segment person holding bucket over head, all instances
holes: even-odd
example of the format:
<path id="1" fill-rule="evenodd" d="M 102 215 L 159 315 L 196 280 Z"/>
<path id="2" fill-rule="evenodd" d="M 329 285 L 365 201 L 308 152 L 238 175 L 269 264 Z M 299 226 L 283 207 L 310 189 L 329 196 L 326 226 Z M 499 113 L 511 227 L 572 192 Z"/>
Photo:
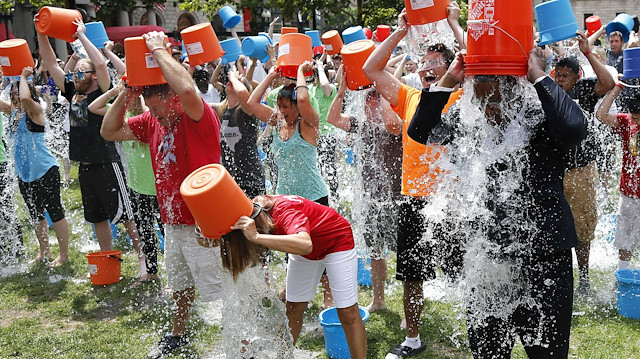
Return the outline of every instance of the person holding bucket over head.
<path id="1" fill-rule="evenodd" d="M 165 33 L 154 31 L 143 35 L 144 43 L 158 65 L 167 82 L 141 87 L 126 87 L 118 96 L 107 112 L 101 130 L 102 137 L 112 141 L 136 140 L 149 144 L 156 183 L 157 196 L 165 231 L 165 263 L 169 285 L 173 291 L 173 295 L 176 305 L 171 333 L 166 334 L 149 354 L 149 358 L 158 358 L 187 344 L 186 325 L 197 285 L 202 301 L 210 301 L 222 298 L 219 248 L 202 248 L 197 242 L 195 221 L 179 190 L 181 182 L 192 172 L 203 165 L 220 162 L 220 131 L 219 120 L 215 113 L 198 95 L 190 75 L 184 67 L 173 59 L 165 44 Z M 132 98 L 142 94 L 149 110 L 140 115 L 125 120 L 126 107 Z M 129 68 L 128 73 L 137 70 Z"/>
<path id="2" fill-rule="evenodd" d="M 46 144 L 44 136 L 45 128 L 45 116 L 38 94 L 29 79 L 33 73 L 33 67 L 24 67 L 21 73 L 19 82 L 10 84 L 10 103 L 0 100 L 0 111 L 9 116 L 9 126 L 8 130 L 9 140 L 8 147 L 12 152 L 14 165 L 20 191 L 28 209 L 36 234 L 40 249 L 36 261 L 49 261 L 50 257 L 48 233 L 49 227 L 44 211 L 47 211 L 53 223 L 54 230 L 59 244 L 59 254 L 53 262 L 46 264 L 50 267 L 61 266 L 69 260 L 68 252 L 69 226 L 61 200 L 59 165 Z"/>
<path id="3" fill-rule="evenodd" d="M 221 251 L 223 266 L 235 277 L 244 271 L 249 264 L 243 253 L 251 253 L 255 256 L 265 252 L 267 248 L 289 253 L 289 258 L 287 274 L 286 312 L 294 342 L 298 339 L 303 323 L 303 315 L 309 301 L 313 299 L 322 274 L 325 269 L 328 275 L 339 317 L 345 332 L 351 358 L 365 358 L 367 351 L 367 341 L 365 329 L 358 306 L 357 281 L 357 260 L 351 228 L 346 219 L 330 208 L 299 196 L 289 195 L 264 196 L 254 198 L 255 207 L 251 216 L 242 216 L 231 228 L 232 232 L 222 236 Z"/>

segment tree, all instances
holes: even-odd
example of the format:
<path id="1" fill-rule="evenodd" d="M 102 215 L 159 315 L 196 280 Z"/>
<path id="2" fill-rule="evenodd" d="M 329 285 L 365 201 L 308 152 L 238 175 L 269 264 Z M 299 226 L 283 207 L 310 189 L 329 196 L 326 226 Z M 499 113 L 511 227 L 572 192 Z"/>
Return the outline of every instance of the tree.
<path id="1" fill-rule="evenodd" d="M 179 9 L 193 12 L 198 11 L 202 11 L 210 22 L 212 21 L 217 14 L 220 8 L 226 5 L 234 5 L 238 12 L 242 11 L 245 7 L 249 10 L 251 17 L 250 25 L 252 32 L 256 33 L 263 29 L 258 29 L 258 19 L 264 7 L 265 8 L 269 8 L 269 1 L 259 0 L 204 0 L 184 0 L 179 5 Z"/>

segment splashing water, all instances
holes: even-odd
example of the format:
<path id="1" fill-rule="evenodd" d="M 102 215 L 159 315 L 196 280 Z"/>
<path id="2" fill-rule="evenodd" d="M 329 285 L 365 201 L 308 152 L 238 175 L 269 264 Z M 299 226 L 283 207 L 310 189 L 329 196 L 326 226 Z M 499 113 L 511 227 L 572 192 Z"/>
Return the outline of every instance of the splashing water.
<path id="1" fill-rule="evenodd" d="M 422 25 L 414 25 L 410 26 L 407 35 L 404 40 L 407 45 L 407 51 L 412 58 L 419 59 L 426 55 L 427 49 L 430 46 L 441 43 L 453 50 L 455 42 L 455 37 L 446 19 L 445 19 L 431 23 Z"/>

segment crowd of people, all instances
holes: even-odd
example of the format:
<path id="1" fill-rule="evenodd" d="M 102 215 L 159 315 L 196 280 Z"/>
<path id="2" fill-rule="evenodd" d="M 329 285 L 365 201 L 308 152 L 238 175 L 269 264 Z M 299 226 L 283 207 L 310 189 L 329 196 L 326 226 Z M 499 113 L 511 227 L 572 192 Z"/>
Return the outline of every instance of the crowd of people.
<path id="1" fill-rule="evenodd" d="M 410 28 L 403 10 L 394 31 L 375 48 L 361 69 L 372 84 L 359 98 L 349 91 L 341 56 L 316 50 L 313 60 L 300 64 L 294 79 L 281 76 L 276 67 L 278 42 L 268 48 L 269 60 L 261 61 L 243 56 L 227 64 L 218 60 L 194 67 L 180 50 L 169 51 L 162 31 L 143 34 L 148 49 L 166 79 L 166 84 L 132 88 L 121 78 L 128 67 L 109 41 L 101 51 L 87 38 L 82 20 L 76 20 L 77 34 L 87 57 L 75 52 L 63 61 L 57 58 L 47 36 L 38 33 L 37 68 L 25 67 L 18 81 L 3 82 L 8 100 L 0 100 L 0 109 L 5 115 L 3 135 L 7 148 L 0 146 L 1 189 L 4 198 L 15 175 L 41 249 L 35 259 L 55 268 L 68 262 L 69 226 L 61 199 L 59 160 L 63 161 L 62 181 L 68 181 L 69 161 L 77 162 L 84 220 L 93 224 L 101 251 L 112 249 L 112 224 L 124 223 L 138 256 L 137 286 L 159 279 L 156 221 L 165 235 L 164 268 L 175 302 L 172 328 L 148 354 L 156 359 L 189 343 L 185 326 L 197 291 L 202 302 L 224 298 L 233 288 L 224 284 L 224 275 L 237 282 L 247 268 L 269 268 L 269 250 L 287 252 L 286 289 L 281 293 L 289 329 L 284 335 L 294 345 L 301 331 L 304 312 L 322 282 L 325 309 L 335 305 L 353 358 L 367 357 L 366 332 L 358 309 L 357 242 L 363 242 L 370 257 L 373 298 L 367 309 L 370 313 L 386 309 L 387 256 L 396 253 L 396 279 L 402 282 L 405 340 L 389 350 L 386 359 L 408 358 L 427 348 L 419 333 L 423 306 L 423 283 L 442 273 L 452 281 L 467 280 L 467 323 L 470 348 L 475 358 L 509 358 L 517 334 L 530 358 L 567 358 L 574 296 L 573 247 L 577 258 L 577 295 L 590 296 L 589 255 L 598 219 L 599 201 L 611 201 L 610 186 L 619 173 L 620 205 L 614 246 L 619 250 L 619 269 L 627 269 L 640 239 L 640 91 L 621 82 L 623 48 L 639 46 L 634 32 L 625 44 L 621 32 L 605 33 L 604 27 L 589 36 L 579 31 L 574 39 L 530 50 L 526 76 L 465 75 L 465 34 L 458 22 L 461 10 L 454 0 L 447 9 L 451 41 L 425 41 L 424 52 L 402 52 Z M 242 216 L 223 238 L 204 241 L 179 189 L 183 180 L 202 165 L 222 163 L 255 206 L 251 216 Z M 356 192 L 350 213 L 338 213 L 342 141 L 345 137 L 354 146 L 357 171 L 352 185 Z M 488 272 L 492 266 L 514 275 L 507 301 L 501 301 Z M 66 152 L 46 142 L 46 127 L 69 138 Z M 47 212 L 59 243 L 59 256 L 50 260 Z M 21 242 L 21 231 L 10 214 L 2 213 L 3 227 Z M 242 357 L 252 346 L 247 337 L 227 357 Z M 489 257 L 491 267 L 474 261 Z"/>

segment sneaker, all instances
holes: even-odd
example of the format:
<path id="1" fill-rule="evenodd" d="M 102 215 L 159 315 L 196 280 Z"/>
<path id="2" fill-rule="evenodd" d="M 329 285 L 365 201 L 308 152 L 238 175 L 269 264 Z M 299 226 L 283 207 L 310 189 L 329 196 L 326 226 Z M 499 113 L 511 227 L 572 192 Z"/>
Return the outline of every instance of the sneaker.
<path id="1" fill-rule="evenodd" d="M 147 357 L 153 359 L 157 359 L 162 357 L 166 354 L 168 354 L 181 347 L 187 344 L 188 340 L 183 336 L 176 336 L 172 334 L 166 334 L 159 342 L 157 346 L 150 351 Z"/>

